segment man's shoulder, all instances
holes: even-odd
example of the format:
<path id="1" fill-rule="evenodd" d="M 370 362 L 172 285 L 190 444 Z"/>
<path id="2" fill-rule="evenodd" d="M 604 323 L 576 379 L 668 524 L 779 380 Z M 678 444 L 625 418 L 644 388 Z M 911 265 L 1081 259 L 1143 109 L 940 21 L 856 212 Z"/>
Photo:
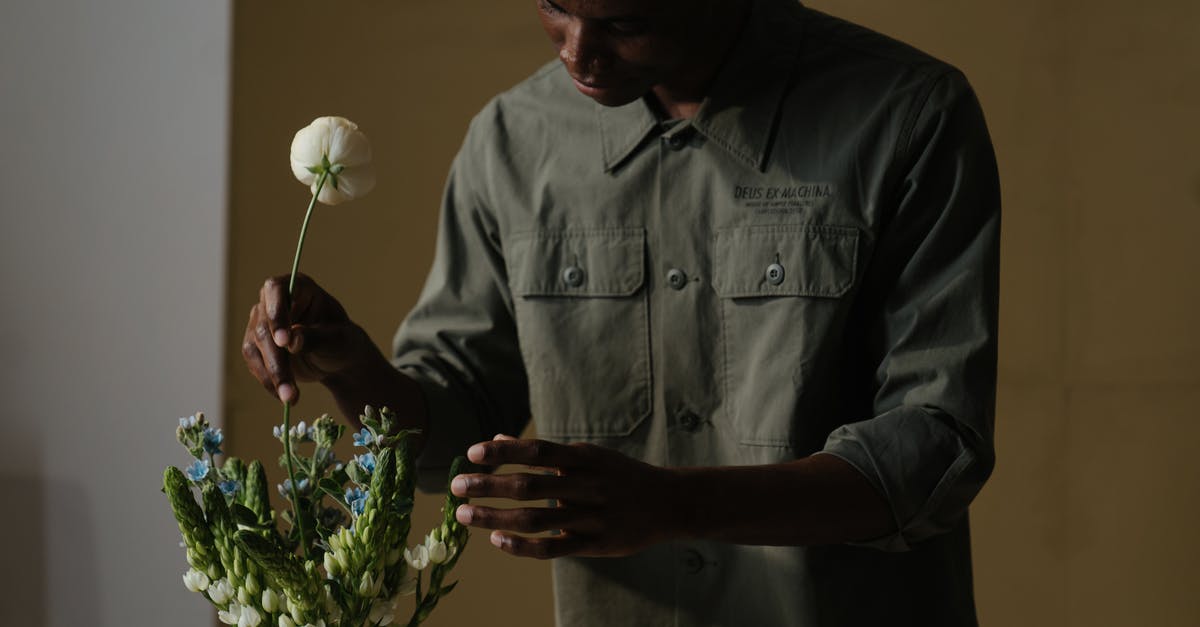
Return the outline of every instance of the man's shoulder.
<path id="1" fill-rule="evenodd" d="M 857 80 L 869 79 L 873 76 L 886 81 L 906 77 L 923 82 L 951 73 L 962 73 L 950 63 L 912 45 L 862 25 L 806 7 L 803 11 L 801 61 L 811 66 L 818 65 L 843 71 Z"/>
<path id="2" fill-rule="evenodd" d="M 575 89 L 561 62 L 552 60 L 540 67 L 528 77 L 507 90 L 493 97 L 476 116 L 472 124 L 473 132 L 496 135 L 528 134 L 549 124 L 566 125 L 573 120 L 592 119 L 594 115 L 594 104 Z"/>

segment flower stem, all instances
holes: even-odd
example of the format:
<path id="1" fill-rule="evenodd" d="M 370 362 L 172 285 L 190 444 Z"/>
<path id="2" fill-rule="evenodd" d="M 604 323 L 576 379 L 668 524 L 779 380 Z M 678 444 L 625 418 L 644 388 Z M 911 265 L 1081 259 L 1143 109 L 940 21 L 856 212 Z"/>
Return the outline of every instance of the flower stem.
<path id="1" fill-rule="evenodd" d="M 300 260 L 309 224 L 319 195 L 329 175 L 329 170 L 323 170 L 318 180 L 317 186 L 312 196 L 302 226 L 294 257 L 288 288 L 289 297 L 292 294 Z"/>
<path id="2" fill-rule="evenodd" d="M 307 541 L 303 521 L 300 514 L 300 506 L 298 484 L 296 480 L 292 453 L 290 429 L 290 405 L 285 401 L 283 405 L 283 422 L 285 457 L 291 495 L 293 519 L 299 535 L 300 543 L 305 559 L 311 559 L 310 552 L 310 546 Z M 299 264 L 309 224 L 319 195 L 329 175 L 328 170 L 323 170 L 318 181 L 305 215 L 295 253 L 288 286 L 288 293 L 289 301 L 293 292 Z"/>

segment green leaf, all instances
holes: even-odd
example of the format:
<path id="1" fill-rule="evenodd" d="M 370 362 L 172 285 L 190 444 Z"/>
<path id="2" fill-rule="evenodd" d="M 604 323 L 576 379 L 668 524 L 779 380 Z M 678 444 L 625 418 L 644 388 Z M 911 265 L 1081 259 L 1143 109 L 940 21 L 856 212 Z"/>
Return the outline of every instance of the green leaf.
<path id="1" fill-rule="evenodd" d="M 230 512 L 235 523 L 239 525 L 253 528 L 257 528 L 261 526 L 257 515 L 250 509 L 238 503 L 233 503 L 230 508 Z"/>

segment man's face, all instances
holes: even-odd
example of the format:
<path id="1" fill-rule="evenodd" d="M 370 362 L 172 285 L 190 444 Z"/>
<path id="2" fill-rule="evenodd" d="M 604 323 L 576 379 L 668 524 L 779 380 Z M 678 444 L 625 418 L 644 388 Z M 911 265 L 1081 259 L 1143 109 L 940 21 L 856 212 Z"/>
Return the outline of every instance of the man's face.
<path id="1" fill-rule="evenodd" d="M 707 2 L 698 0 L 536 0 L 541 21 L 567 70 L 581 92 L 605 106 L 620 106 L 636 100 L 652 88 L 669 80 L 688 60 L 690 51 L 689 32 L 695 32 L 690 26 Z"/>

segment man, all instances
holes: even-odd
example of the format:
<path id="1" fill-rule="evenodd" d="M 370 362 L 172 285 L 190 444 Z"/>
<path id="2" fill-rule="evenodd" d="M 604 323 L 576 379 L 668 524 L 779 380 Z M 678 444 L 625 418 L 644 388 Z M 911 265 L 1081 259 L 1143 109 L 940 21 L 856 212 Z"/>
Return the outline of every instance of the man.
<path id="1" fill-rule="evenodd" d="M 492 531 L 492 543 L 513 555 L 552 558 L 560 625 L 974 625 L 966 508 L 991 472 L 1000 195 L 994 159 L 979 107 L 962 73 L 900 43 L 784 0 L 538 0 L 538 12 L 560 59 L 493 101 L 476 117 L 453 167 L 444 199 L 436 258 L 422 297 L 401 328 L 389 363 L 332 297 L 304 278 L 289 310 L 281 278 L 267 281 L 247 327 L 244 351 L 250 368 L 273 394 L 294 403 L 297 379 L 322 381 L 351 418 L 366 404 L 393 406 L 427 434 L 421 464 L 434 469 L 468 448 L 471 461 L 487 466 L 516 462 L 536 469 L 515 475 L 462 474 L 451 483 L 458 495 L 509 497 L 533 502 L 512 511 L 463 505 L 459 521 Z M 513 439 L 532 414 L 543 441 Z"/>

